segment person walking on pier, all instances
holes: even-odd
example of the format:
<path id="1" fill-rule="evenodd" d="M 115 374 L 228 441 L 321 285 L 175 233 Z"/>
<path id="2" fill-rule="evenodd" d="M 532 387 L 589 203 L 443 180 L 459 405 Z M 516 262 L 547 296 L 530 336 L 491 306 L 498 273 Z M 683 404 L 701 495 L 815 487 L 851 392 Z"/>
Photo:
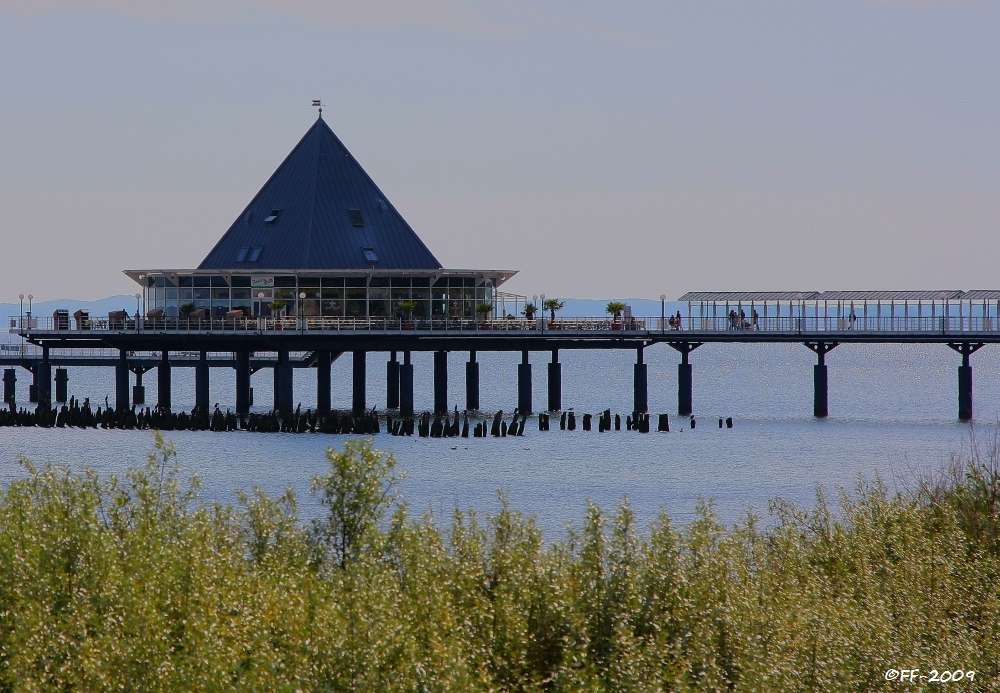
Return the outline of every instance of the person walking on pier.
<path id="1" fill-rule="evenodd" d="M 753 330 L 759 330 L 759 315 L 755 308 L 754 308 L 751 315 L 752 327 Z"/>
<path id="2" fill-rule="evenodd" d="M 849 317 L 849 325 L 848 329 L 853 330 L 857 317 L 852 307 Z"/>

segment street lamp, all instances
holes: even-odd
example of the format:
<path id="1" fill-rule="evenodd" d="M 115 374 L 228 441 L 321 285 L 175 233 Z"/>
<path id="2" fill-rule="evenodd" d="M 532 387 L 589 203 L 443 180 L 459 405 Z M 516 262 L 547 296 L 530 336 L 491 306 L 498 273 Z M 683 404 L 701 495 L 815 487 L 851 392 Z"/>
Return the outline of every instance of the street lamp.
<path id="1" fill-rule="evenodd" d="M 23 301 L 25 296 L 22 292 L 19 296 L 20 305 L 19 318 L 19 328 L 23 329 L 24 314 L 23 307 Z"/>
<path id="2" fill-rule="evenodd" d="M 135 296 L 137 303 L 137 307 L 135 323 L 136 332 L 140 331 L 139 330 L 139 324 L 141 313 L 140 308 L 141 294 L 136 292 Z"/>
<path id="3" fill-rule="evenodd" d="M 297 312 L 297 317 L 299 321 L 300 329 L 304 329 L 303 312 L 303 308 L 304 300 L 306 296 L 305 292 L 299 292 L 299 304 Z"/>
<path id="4" fill-rule="evenodd" d="M 661 293 L 660 297 L 661 303 L 661 333 L 664 331 L 665 327 L 664 328 L 665 322 L 665 301 L 666 295 Z"/>
<path id="5" fill-rule="evenodd" d="M 544 310 L 545 294 L 543 293 L 538 296 L 541 302 L 541 305 L 543 312 Z M 542 324 L 542 329 L 544 332 L 545 324 L 545 320 L 543 315 Z"/>
<path id="6" fill-rule="evenodd" d="M 27 312 L 28 329 L 31 329 L 32 311 L 32 303 L 33 295 L 28 293 L 29 308 Z"/>

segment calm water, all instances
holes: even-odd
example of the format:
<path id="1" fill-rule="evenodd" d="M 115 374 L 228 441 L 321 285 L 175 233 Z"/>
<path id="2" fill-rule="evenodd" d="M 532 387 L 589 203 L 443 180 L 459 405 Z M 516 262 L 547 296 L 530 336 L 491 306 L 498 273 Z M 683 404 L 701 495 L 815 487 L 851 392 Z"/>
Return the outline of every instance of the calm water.
<path id="1" fill-rule="evenodd" d="M 677 520 L 689 519 L 698 497 L 714 498 L 721 516 L 735 522 L 751 507 L 765 513 L 769 498 L 777 496 L 810 506 L 819 484 L 832 491 L 880 473 L 892 486 L 919 470 L 936 469 L 969 442 L 970 425 L 957 423 L 957 355 L 943 345 L 843 345 L 829 353 L 831 417 L 820 422 L 811 418 L 813 353 L 798 345 L 705 345 L 692 354 L 697 429 L 671 415 L 672 434 L 539 431 L 531 420 L 522 439 L 433 439 L 376 437 L 376 446 L 394 452 L 407 476 L 400 489 L 414 510 L 447 513 L 456 508 L 496 509 L 498 488 L 507 489 L 516 508 L 536 515 L 549 537 L 561 536 L 567 523 L 580 521 L 587 498 L 611 508 L 626 494 L 645 524 L 663 507 Z M 324 448 L 341 444 L 343 437 L 318 435 L 170 432 L 185 471 L 201 476 L 204 496 L 231 502 L 234 489 L 258 485 L 275 494 L 292 485 L 297 491 L 304 516 L 314 511 L 307 494 L 310 477 L 325 470 Z M 116 474 L 143 461 L 153 443 L 149 432 L 0 428 L 0 480 L 21 475 L 18 455 Z M 561 352 L 565 406 L 594 413 L 608 407 L 622 413 L 631 409 L 632 352 Z M 1000 415 L 1000 348 L 989 345 L 973 356 L 977 426 L 991 433 Z M 516 401 L 516 355 L 480 353 L 483 409 L 511 409 Z M 648 349 L 650 412 L 675 412 L 677 354 L 665 345 Z M 70 369 L 70 393 L 99 402 L 114 394 L 112 369 Z M 415 354 L 416 407 L 431 405 L 431 355 Z M 333 364 L 334 407 L 350 407 L 350 355 Z M 384 356 L 368 354 L 369 405 L 384 405 Z M 212 401 L 231 407 L 235 399 L 233 371 L 212 369 Z M 193 370 L 174 369 L 174 406 L 190 406 L 194 399 Z M 464 353 L 451 355 L 449 402 L 464 403 Z M 306 407 L 315 400 L 315 371 L 295 371 L 295 401 Z M 271 372 L 263 370 L 252 378 L 257 405 L 271 402 Z M 536 405 L 545 402 L 545 355 L 533 354 Z M 156 401 L 155 370 L 146 375 L 147 402 Z M 717 429 L 719 416 L 733 416 L 734 430 Z M 20 371 L 18 393 L 25 396 L 30 375 Z"/>

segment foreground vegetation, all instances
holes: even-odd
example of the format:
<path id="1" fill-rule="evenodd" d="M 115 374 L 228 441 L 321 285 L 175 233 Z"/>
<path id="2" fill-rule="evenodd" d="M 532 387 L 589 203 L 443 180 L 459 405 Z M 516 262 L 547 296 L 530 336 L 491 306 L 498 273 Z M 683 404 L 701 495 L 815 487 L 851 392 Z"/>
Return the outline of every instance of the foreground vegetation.
<path id="1" fill-rule="evenodd" d="M 691 523 L 678 528 L 662 515 L 649 532 L 639 533 L 627 503 L 610 515 L 590 505 L 579 533 L 552 544 L 503 498 L 499 513 L 456 512 L 451 518 L 412 517 L 394 494 L 394 461 L 361 441 L 349 442 L 343 452 L 329 451 L 330 472 L 314 481 L 314 495 L 323 506 L 318 520 L 302 522 L 292 493 L 274 499 L 257 490 L 242 495 L 236 507 L 202 502 L 195 483 L 181 481 L 172 448 L 159 440 L 147 467 L 109 480 L 26 463 L 26 477 L 9 485 L 0 498 L 0 690 L 302 690 L 525 691 L 733 690 L 760 691 L 914 689 L 921 685 L 882 680 L 889 667 L 975 670 L 975 681 L 949 685 L 954 690 L 989 690 L 999 679 L 1000 476 L 997 447 L 974 451 L 937 478 L 920 482 L 908 493 L 889 496 L 881 483 L 863 484 L 832 507 L 822 495 L 809 513 L 776 501 L 766 530 L 753 516 L 728 529 L 705 503 Z"/>

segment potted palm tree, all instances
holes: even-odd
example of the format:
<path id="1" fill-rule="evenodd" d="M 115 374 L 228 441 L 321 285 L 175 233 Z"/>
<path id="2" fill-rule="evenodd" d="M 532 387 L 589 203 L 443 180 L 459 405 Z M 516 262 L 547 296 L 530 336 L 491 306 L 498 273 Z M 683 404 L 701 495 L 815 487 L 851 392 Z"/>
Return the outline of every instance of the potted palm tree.
<path id="1" fill-rule="evenodd" d="M 544 309 L 550 311 L 550 316 L 549 329 L 555 329 L 555 315 L 556 311 L 560 310 L 564 307 L 565 303 L 557 299 L 549 298 L 544 301 L 543 306 Z"/>
<path id="2" fill-rule="evenodd" d="M 612 301 L 607 304 L 606 308 L 606 312 L 612 315 L 613 317 L 612 329 L 621 330 L 622 326 L 621 317 L 627 306 L 622 302 L 616 301 Z"/>
<path id="3" fill-rule="evenodd" d="M 534 303 L 526 303 L 524 307 L 522 312 L 526 319 L 530 321 L 534 319 L 537 307 Z"/>
<path id="4" fill-rule="evenodd" d="M 492 303 L 481 303 L 476 305 L 476 312 L 480 322 L 484 324 L 484 329 L 489 329 L 489 325 L 486 321 L 489 314 L 493 311 L 493 307 Z"/>
<path id="5" fill-rule="evenodd" d="M 414 329 L 412 318 L 413 311 L 417 308 L 418 304 L 416 300 L 407 300 L 399 302 L 398 307 L 404 316 L 403 329 Z"/>
<path id="6" fill-rule="evenodd" d="M 269 304 L 272 314 L 276 318 L 283 318 L 287 306 L 286 301 L 279 299 L 273 301 Z M 275 324 L 275 329 L 283 329 L 283 325 L 281 321 L 276 319 Z"/>

